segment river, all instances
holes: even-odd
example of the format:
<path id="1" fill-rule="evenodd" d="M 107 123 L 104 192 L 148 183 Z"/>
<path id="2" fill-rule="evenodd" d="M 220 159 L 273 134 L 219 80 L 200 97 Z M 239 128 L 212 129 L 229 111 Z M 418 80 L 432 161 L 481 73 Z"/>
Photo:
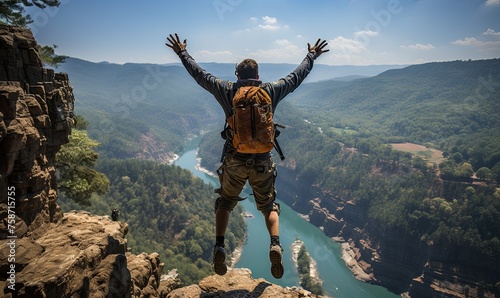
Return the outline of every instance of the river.
<path id="1" fill-rule="evenodd" d="M 282 279 L 275 279 L 270 272 L 270 263 L 268 258 L 269 248 L 269 236 L 261 213 L 256 210 L 252 196 L 241 203 L 245 210 L 254 216 L 247 218 L 247 240 L 243 247 L 242 255 L 235 267 L 240 268 L 247 268 L 251 270 L 253 278 L 263 278 L 268 281 L 281 286 L 299 286 L 299 278 L 293 264 L 291 246 L 296 239 L 303 240 L 312 258 L 316 260 L 319 276 L 323 281 L 323 288 L 326 295 L 337 298 L 347 297 L 352 298 L 375 297 L 386 298 L 401 297 L 382 287 L 361 282 L 355 279 L 341 258 L 340 244 L 333 241 L 318 228 L 312 225 L 279 199 L 278 194 L 278 201 L 281 206 L 282 212 L 280 216 L 280 240 L 284 250 L 284 261 L 285 273 Z M 200 137 L 192 139 L 187 145 L 185 151 L 174 164 L 189 170 L 196 176 L 208 183 L 218 186 L 218 179 L 201 171 L 197 167 L 199 163 L 197 159 L 197 149 Z"/>

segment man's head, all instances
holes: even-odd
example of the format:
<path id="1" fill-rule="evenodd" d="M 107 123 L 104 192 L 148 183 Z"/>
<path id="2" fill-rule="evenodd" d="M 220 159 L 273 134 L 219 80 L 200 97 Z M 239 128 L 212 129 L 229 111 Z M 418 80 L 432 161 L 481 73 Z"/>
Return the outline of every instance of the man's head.
<path id="1" fill-rule="evenodd" d="M 258 65 L 256 61 L 252 59 L 245 59 L 237 65 L 235 73 L 239 80 L 240 79 L 259 79 L 258 69 Z"/>

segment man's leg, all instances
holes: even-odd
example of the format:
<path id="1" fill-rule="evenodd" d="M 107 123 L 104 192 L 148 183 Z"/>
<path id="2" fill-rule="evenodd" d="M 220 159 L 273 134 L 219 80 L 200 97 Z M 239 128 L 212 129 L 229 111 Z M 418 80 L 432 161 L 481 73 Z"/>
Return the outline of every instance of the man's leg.
<path id="1" fill-rule="evenodd" d="M 265 219 L 267 228 L 271 239 L 270 251 L 269 256 L 271 264 L 271 272 L 273 276 L 278 279 L 282 277 L 284 273 L 284 268 L 282 262 L 282 254 L 283 250 L 279 240 L 279 206 L 278 209 L 264 214 Z"/>
<path id="2" fill-rule="evenodd" d="M 221 171 L 219 175 L 221 186 L 220 191 L 221 197 L 218 198 L 215 204 L 215 225 L 216 243 L 214 247 L 214 256 L 213 263 L 215 272 L 220 275 L 224 275 L 227 271 L 227 267 L 225 263 L 225 234 L 229 221 L 231 212 L 237 204 L 239 195 L 246 182 L 247 176 L 246 171 L 239 166 L 238 162 L 231 158 L 225 158 L 223 165 L 218 172 Z"/>
<path id="3" fill-rule="evenodd" d="M 216 236 L 225 236 L 225 234 L 229 221 L 230 216 L 230 212 L 227 210 L 220 208 L 218 208 L 216 212 L 215 221 L 216 226 L 215 230 Z"/>
<path id="4" fill-rule="evenodd" d="M 222 208 L 217 208 L 215 217 L 216 225 L 216 243 L 214 247 L 214 252 L 213 261 L 214 271 L 219 275 L 224 275 L 227 271 L 227 267 L 225 263 L 226 256 L 225 251 L 225 239 L 224 235 L 229 221 L 230 213 L 229 211 Z"/>
<path id="5" fill-rule="evenodd" d="M 270 237 L 271 236 L 279 236 L 279 217 L 277 212 L 276 211 L 272 211 L 264 215 L 267 229 L 268 229 Z"/>
<path id="6" fill-rule="evenodd" d="M 274 277 L 279 279 L 284 275 L 284 268 L 282 262 L 282 248 L 279 241 L 279 216 L 280 210 L 279 205 L 275 201 L 276 196 L 275 181 L 277 173 L 274 162 L 270 158 L 269 160 L 262 162 L 256 164 L 250 176 L 249 183 L 252 188 L 258 210 L 262 212 L 270 238 L 271 243 L 269 256 L 271 263 L 271 272 Z"/>

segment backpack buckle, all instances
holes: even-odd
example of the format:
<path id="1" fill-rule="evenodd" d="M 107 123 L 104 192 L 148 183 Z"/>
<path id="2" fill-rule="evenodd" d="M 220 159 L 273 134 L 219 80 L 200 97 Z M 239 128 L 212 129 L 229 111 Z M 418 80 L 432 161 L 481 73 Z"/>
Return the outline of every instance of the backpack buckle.
<path id="1" fill-rule="evenodd" d="M 221 134 L 222 139 L 226 140 L 230 139 L 230 141 L 233 137 L 233 133 L 232 129 L 228 126 L 224 128 L 224 130 L 220 132 L 220 136 Z"/>

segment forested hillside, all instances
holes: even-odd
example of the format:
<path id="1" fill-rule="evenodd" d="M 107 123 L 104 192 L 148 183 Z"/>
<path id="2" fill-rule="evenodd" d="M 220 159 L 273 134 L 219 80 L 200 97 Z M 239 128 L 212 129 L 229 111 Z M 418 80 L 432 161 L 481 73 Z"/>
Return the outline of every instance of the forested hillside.
<path id="1" fill-rule="evenodd" d="M 76 113 L 84 116 L 89 122 L 88 132 L 91 137 L 101 143 L 99 150 L 103 156 L 119 158 L 133 157 L 169 160 L 172 155 L 166 157 L 157 152 L 181 152 L 184 145 L 184 138 L 188 135 L 197 133 L 213 124 L 221 124 L 223 117 L 222 110 L 210 94 L 197 85 L 180 64 L 159 65 L 151 64 L 135 64 L 129 63 L 122 65 L 107 63 L 94 63 L 70 57 L 56 70 L 69 73 L 77 100 L 75 104 Z M 313 81 L 356 75 L 375 75 L 385 70 L 400 66 L 383 65 L 375 66 L 335 66 L 317 65 L 314 73 L 306 80 Z M 260 67 L 261 79 L 272 81 L 285 76 L 294 69 L 297 65 L 285 64 L 262 64 Z M 234 80 L 234 64 L 202 63 L 202 66 L 215 75 L 223 79 Z"/>
<path id="2" fill-rule="evenodd" d="M 277 114 L 278 122 L 288 126 L 279 137 L 287 159 L 279 165 L 293 171 L 295 180 L 304 188 L 314 184 L 323 194 L 324 200 L 331 198 L 345 202 L 352 201 L 364 211 L 356 218 L 364 218 L 377 233 L 392 233 L 430 245 L 437 251 L 446 251 L 447 259 L 459 274 L 468 275 L 472 268 L 481 268 L 472 279 L 482 283 L 490 291 L 500 291 L 500 273 L 494 264 L 498 264 L 500 253 L 500 154 L 500 59 L 482 61 L 460 61 L 417 65 L 398 70 L 390 70 L 372 78 L 365 78 L 346 82 L 328 81 L 306 84 L 291 95 L 288 101 L 279 105 Z M 441 149 L 445 158 L 439 165 L 419 156 L 392 149 L 391 143 L 411 142 Z M 215 156 L 217 146 L 207 137 L 199 153 Z M 280 198 L 291 205 L 304 206 L 299 196 Z M 482 258 L 480 262 L 463 260 L 460 256 L 467 253 Z M 278 177 L 278 185 L 288 183 Z"/>
<path id="3" fill-rule="evenodd" d="M 76 97 L 75 110 L 89 121 L 89 135 L 101 143 L 99 150 L 105 156 L 118 158 L 141 157 L 144 151 L 154 155 L 158 149 L 168 152 L 178 152 L 182 150 L 185 137 L 190 134 L 197 133 L 201 127 L 218 118 L 218 112 L 216 104 L 201 88 L 197 88 L 194 82 L 184 69 L 178 66 L 163 67 L 158 65 L 144 64 L 129 64 L 121 65 L 105 63 L 93 63 L 73 58 L 69 58 L 58 70 L 68 72 L 71 78 Z"/>
<path id="4" fill-rule="evenodd" d="M 180 65 L 165 66 L 142 64 L 130 64 L 120 65 L 105 63 L 92 63 L 70 57 L 58 70 L 68 72 L 77 98 L 75 112 L 79 115 L 83 115 L 88 122 L 89 136 L 100 143 L 99 150 L 100 155 L 98 167 L 110 180 L 110 190 L 106 195 L 94 196 L 91 200 L 92 206 L 83 208 L 95 214 L 109 215 L 114 207 L 121 211 L 119 219 L 129 223 L 128 245 L 135 252 L 159 252 L 167 269 L 178 268 L 181 280 L 187 284 L 196 282 L 201 278 L 212 273 L 210 262 L 214 238 L 213 215 L 214 192 L 213 188 L 196 179 L 188 172 L 176 167 L 157 164 L 164 163 L 180 152 L 187 137 L 216 124 L 222 125 L 222 111 L 213 98 L 197 85 Z M 228 252 L 243 242 L 246 228 L 242 216 L 233 216 L 228 229 Z M 234 66 L 226 64 L 206 64 L 207 69 L 223 78 L 232 79 Z M 285 75 L 296 66 L 284 65 L 263 65 L 263 73 L 269 77 L 279 78 L 278 73 Z M 348 75 L 350 70 L 364 69 L 361 74 L 373 74 L 390 66 L 367 67 L 343 67 L 335 75 Z M 61 195 L 59 202 L 63 210 L 82 209 L 77 204 Z M 329 67 L 323 67 L 323 75 L 330 75 Z M 234 213 L 238 215 L 242 209 L 238 208 Z M 140 159 L 151 159 L 155 161 L 145 161 Z"/>
<path id="5" fill-rule="evenodd" d="M 128 246 L 134 253 L 149 252 L 158 252 L 165 265 L 165 270 L 177 269 L 183 282 L 189 285 L 212 273 L 211 261 L 214 238 L 214 202 L 213 187 L 205 184 L 202 180 L 192 176 L 191 172 L 175 166 L 161 165 L 154 161 L 109 159 L 103 158 L 99 165 L 98 170 L 104 173 L 110 180 L 111 186 L 108 194 L 94 197 L 91 202 L 92 206 L 84 208 L 94 214 L 103 215 L 110 215 L 112 209 L 116 208 L 120 211 L 119 220 L 126 222 L 129 226 Z M 228 251 L 232 251 L 244 242 L 246 229 L 243 216 L 233 216 L 228 228 L 227 239 Z M 64 210 L 79 209 L 83 208 L 62 196 L 58 202 Z M 240 206 L 235 210 L 234 214 L 240 214 L 242 210 Z"/>
<path id="6" fill-rule="evenodd" d="M 451 153 L 465 151 L 469 149 L 463 145 L 464 141 L 476 150 L 468 150 L 483 157 L 474 156 L 474 159 L 489 159 L 500 146 L 494 136 L 499 136 L 500 120 L 497 113 L 500 109 L 500 59 L 476 61 L 459 61 L 416 65 L 396 70 L 387 71 L 375 77 L 346 82 L 335 82 L 331 81 L 308 84 L 290 97 L 290 102 L 306 113 L 306 117 L 320 126 L 328 133 L 334 128 L 344 129 L 346 127 L 366 136 L 377 135 L 383 142 L 408 141 L 422 144 L 429 143 Z M 497 155 L 486 164 L 491 168 L 500 160 Z M 478 161 L 474 168 L 482 167 L 486 163 Z M 474 143 L 469 139 L 474 134 Z"/>
<path id="7" fill-rule="evenodd" d="M 374 77 L 351 80 L 335 80 L 312 82 L 303 85 L 278 106 L 275 121 L 286 126 L 279 139 L 287 159 L 278 165 L 288 176 L 278 175 L 278 185 L 290 185 L 290 180 L 300 189 L 317 188 L 322 198 L 354 203 L 361 208 L 357 218 L 364 220 L 360 224 L 378 233 L 399 235 L 441 251 L 448 259 L 442 261 L 442 255 L 435 256 L 437 261 L 452 262 L 458 275 L 466 276 L 472 267 L 479 268 L 479 273 L 465 277 L 472 286 L 481 283 L 487 291 L 498 291 L 500 275 L 496 266 L 500 252 L 500 194 L 498 187 L 500 176 L 500 59 L 480 61 L 459 61 L 418 65 L 384 72 Z M 144 214 L 160 214 L 157 209 L 176 210 L 173 206 L 165 207 L 162 192 L 148 182 L 157 180 L 148 176 L 147 171 L 155 172 L 153 165 L 140 163 L 134 166 L 140 176 L 129 174 L 122 166 L 133 161 L 106 161 L 110 157 L 141 157 L 145 144 L 137 141 L 146 134 L 152 147 L 179 152 L 186 135 L 208 129 L 214 130 L 205 135 L 199 151 L 204 167 L 214 170 L 219 161 L 223 142 L 219 135 L 223 122 L 221 110 L 213 98 L 187 76 L 185 70 L 177 66 L 161 68 L 161 84 L 155 84 L 155 78 L 145 65 L 125 65 L 89 64 L 95 73 L 91 80 L 71 74 L 78 101 L 77 112 L 88 116 L 90 135 L 102 143 L 101 168 L 110 178 L 112 191 L 106 199 L 124 209 L 123 217 L 137 229 L 149 226 L 148 238 L 132 234 L 131 243 L 138 247 L 158 245 L 155 227 L 159 224 L 168 235 L 189 236 L 155 217 L 151 218 L 152 223 L 139 225 L 141 215 L 139 206 L 155 206 Z M 391 143 L 410 142 L 442 150 L 445 158 L 438 164 L 407 152 L 394 150 Z M 303 198 L 298 194 L 280 198 L 292 206 L 304 208 L 312 198 Z M 421 271 L 405 272 L 404 267 L 393 268 L 410 283 Z M 191 256 L 191 252 L 164 246 L 167 257 L 172 252 Z M 481 263 L 460 258 L 465 253 L 481 258 Z M 189 229 L 189 219 L 179 217 L 180 229 Z M 126 70 L 100 73 L 101 66 Z M 126 204 L 134 205 L 133 215 L 125 215 Z M 190 201 L 183 190 L 175 194 L 182 200 Z M 396 291 L 406 291 L 409 284 L 397 285 Z M 197 197 L 214 196 L 208 189 Z M 211 201 L 199 209 L 212 210 Z M 217 71 L 227 66 L 207 65 Z M 178 264 L 188 260 L 177 255 Z M 185 181 L 183 173 L 177 173 L 181 178 L 178 185 Z M 159 179 L 158 184 L 167 183 Z"/>

